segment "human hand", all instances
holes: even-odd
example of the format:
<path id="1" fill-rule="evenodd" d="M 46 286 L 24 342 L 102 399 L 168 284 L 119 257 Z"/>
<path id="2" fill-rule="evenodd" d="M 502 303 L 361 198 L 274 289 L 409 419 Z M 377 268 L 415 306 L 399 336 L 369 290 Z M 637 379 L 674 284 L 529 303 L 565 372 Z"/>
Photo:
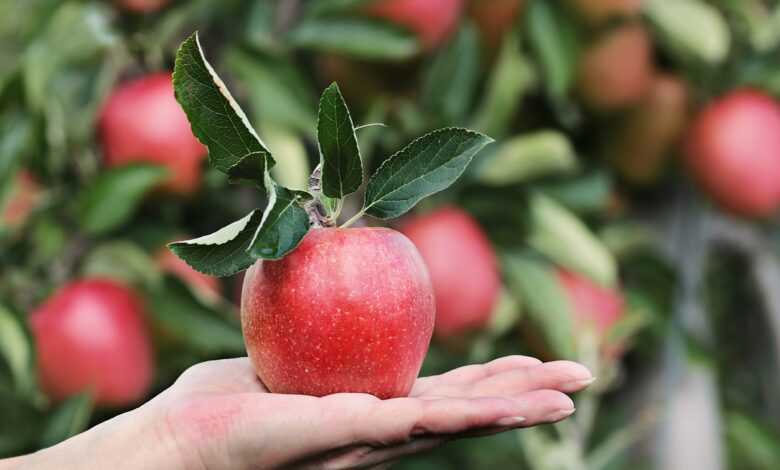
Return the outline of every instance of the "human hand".
<path id="1" fill-rule="evenodd" d="M 491 434 L 517 428 L 558 421 L 574 413 L 574 404 L 566 394 L 581 390 L 593 381 L 590 371 L 578 364 L 565 361 L 544 363 L 530 357 L 510 356 L 482 365 L 465 366 L 442 375 L 418 379 L 409 397 L 382 401 L 368 394 L 344 393 L 321 397 L 269 393 L 257 378 L 247 358 L 203 362 L 185 371 L 175 384 L 145 405 L 42 453 L 43 462 L 57 462 L 56 468 L 70 468 L 61 461 L 71 455 L 82 463 L 94 462 L 95 468 L 216 469 L 314 468 L 344 469 L 369 468 L 388 463 L 407 455 L 430 449 L 450 439 Z"/>

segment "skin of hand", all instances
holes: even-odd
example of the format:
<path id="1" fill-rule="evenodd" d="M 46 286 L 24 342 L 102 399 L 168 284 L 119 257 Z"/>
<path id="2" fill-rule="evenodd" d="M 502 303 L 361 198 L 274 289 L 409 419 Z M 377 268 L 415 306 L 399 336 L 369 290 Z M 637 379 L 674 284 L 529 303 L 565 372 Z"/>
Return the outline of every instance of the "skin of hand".
<path id="1" fill-rule="evenodd" d="M 562 420 L 574 413 L 574 404 L 566 394 L 580 391 L 595 380 L 584 366 L 566 361 L 543 363 L 536 359 L 522 356 L 508 356 L 485 364 L 465 366 L 441 375 L 418 379 L 409 397 L 384 400 L 365 394 L 344 393 L 321 397 L 269 393 L 257 378 L 247 358 L 208 361 L 191 367 L 169 388 L 139 408 L 120 415 L 64 442 L 31 455 L 0 461 L 0 469 L 30 468 L 45 469 L 147 469 L 195 470 L 300 468 L 305 469 L 345 469 L 380 468 L 404 456 L 424 451 L 456 438 L 485 435 Z"/>

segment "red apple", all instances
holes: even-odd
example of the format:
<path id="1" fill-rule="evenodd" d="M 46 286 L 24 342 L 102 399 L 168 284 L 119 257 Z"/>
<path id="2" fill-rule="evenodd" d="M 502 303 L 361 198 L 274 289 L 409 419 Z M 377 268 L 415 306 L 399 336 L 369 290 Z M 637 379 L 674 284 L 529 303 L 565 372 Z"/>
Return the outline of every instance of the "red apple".
<path id="1" fill-rule="evenodd" d="M 400 233 L 386 228 L 318 228 L 310 231 L 294 251 L 278 261 L 259 261 L 246 272 L 242 295 L 241 316 L 245 341 L 249 356 L 261 380 L 273 392 L 321 396 L 339 392 L 359 392 L 371 394 L 383 399 L 407 395 L 418 374 L 431 338 L 435 313 L 433 292 L 424 262 L 412 243 Z"/>
<path id="2" fill-rule="evenodd" d="M 109 97 L 102 110 L 99 121 L 99 128 L 102 140 L 105 165 L 112 167 L 139 162 L 149 162 L 165 166 L 171 174 L 164 189 L 181 194 L 192 194 L 199 188 L 201 176 L 201 163 L 207 152 L 194 136 L 185 114 L 175 99 L 170 73 L 158 73 L 140 78 L 120 85 Z"/>
<path id="3" fill-rule="evenodd" d="M 642 0 L 570 0 L 570 2 L 587 22 L 595 25 L 603 23 L 610 19 L 617 17 L 632 17 L 640 15 L 642 4 Z"/>
<path id="4" fill-rule="evenodd" d="M 174 275 L 201 295 L 210 299 L 217 299 L 220 295 L 220 283 L 219 279 L 199 272 L 190 267 L 185 261 L 174 254 L 167 247 L 163 247 L 157 253 L 155 258 L 159 267 L 164 271 Z M 190 238 L 191 237 L 179 237 L 178 240 Z"/>
<path id="5" fill-rule="evenodd" d="M 138 13 L 152 13 L 162 8 L 168 4 L 171 0 L 117 0 L 116 2 L 118 5 L 126 10 Z"/>
<path id="6" fill-rule="evenodd" d="M 71 282 L 59 290 L 30 316 L 30 323 L 37 347 L 38 370 L 42 387 L 53 400 L 60 400 L 87 390 L 92 390 L 97 404 L 108 406 L 126 406 L 143 398 L 150 386 L 153 374 L 152 352 L 144 321 L 144 310 L 141 302 L 131 290 L 112 280 L 94 278 Z"/>
<path id="7" fill-rule="evenodd" d="M 401 227 L 401 231 L 412 241 L 420 252 L 428 268 L 435 293 L 437 311 L 435 329 L 436 336 L 443 339 L 486 326 L 489 322 L 499 295 L 500 287 L 500 278 L 496 256 L 488 239 L 476 221 L 463 210 L 453 207 L 444 207 L 433 212 L 408 219 Z"/>
<path id="8" fill-rule="evenodd" d="M 414 32 L 417 36 L 424 50 L 431 50 L 442 44 L 454 30 L 460 18 L 464 5 L 464 0 L 375 0 L 367 5 L 366 11 L 368 15 L 384 19 Z"/>
<path id="9" fill-rule="evenodd" d="M 577 86 L 585 104 L 596 110 L 607 111 L 626 107 L 636 103 L 645 95 L 650 86 L 654 71 L 651 40 L 645 28 L 639 24 L 629 24 L 607 32 L 586 49 L 580 61 Z"/>
<path id="10" fill-rule="evenodd" d="M 42 191 L 41 187 L 32 173 L 26 170 L 21 170 L 15 177 L 11 191 L 0 213 L 0 224 L 12 227 L 17 227 L 24 224 L 32 211 L 39 202 Z"/>
<path id="11" fill-rule="evenodd" d="M 598 285 L 589 279 L 579 274 L 567 270 L 559 269 L 557 273 L 560 282 L 565 291 L 574 315 L 575 328 L 588 327 L 593 327 L 600 338 L 604 338 L 613 326 L 622 319 L 624 312 L 624 299 L 618 291 Z"/>
<path id="12" fill-rule="evenodd" d="M 611 135 L 607 144 L 611 158 L 621 175 L 629 182 L 640 185 L 650 184 L 656 181 L 665 168 L 671 148 L 680 141 L 687 124 L 689 99 L 687 86 L 680 78 L 667 74 L 659 74 L 654 78 L 646 96 L 617 124 L 615 134 Z"/>
<path id="13" fill-rule="evenodd" d="M 485 48 L 492 54 L 500 47 L 505 35 L 511 30 L 517 21 L 520 11 L 524 4 L 524 0 L 471 0 L 469 12 L 479 30 Z"/>
<path id="14" fill-rule="evenodd" d="M 730 211 L 748 217 L 766 217 L 775 212 L 780 204 L 780 106 L 772 97 L 760 91 L 749 89 L 738 89 L 711 103 L 696 117 L 687 137 L 687 162 L 694 176 L 715 201 Z"/>

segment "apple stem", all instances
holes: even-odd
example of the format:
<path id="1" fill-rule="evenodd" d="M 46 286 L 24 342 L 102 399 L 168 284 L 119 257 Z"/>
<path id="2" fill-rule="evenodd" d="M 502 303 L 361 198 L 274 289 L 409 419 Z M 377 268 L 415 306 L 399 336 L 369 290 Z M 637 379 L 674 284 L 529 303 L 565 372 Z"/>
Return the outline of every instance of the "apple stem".
<path id="1" fill-rule="evenodd" d="M 340 228 L 347 228 L 357 221 L 358 220 L 364 215 L 364 211 L 362 210 L 361 210 L 341 225 Z"/>

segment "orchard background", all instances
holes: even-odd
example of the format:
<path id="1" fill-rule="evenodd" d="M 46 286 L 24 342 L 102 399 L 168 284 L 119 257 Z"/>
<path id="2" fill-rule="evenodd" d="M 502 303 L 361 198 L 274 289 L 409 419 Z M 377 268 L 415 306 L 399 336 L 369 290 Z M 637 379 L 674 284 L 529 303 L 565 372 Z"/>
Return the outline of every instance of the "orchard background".
<path id="1" fill-rule="evenodd" d="M 0 456 L 16 455 L 54 444 L 151 397 L 197 361 L 245 354 L 238 318 L 241 277 L 216 279 L 195 272 L 166 249 L 166 243 L 211 232 L 265 203 L 263 191 L 230 185 L 226 176 L 210 167 L 173 95 L 170 77 L 177 45 L 197 29 L 211 62 L 250 115 L 252 124 L 276 156 L 275 179 L 289 188 L 303 188 L 319 158 L 315 138 L 318 96 L 332 81 L 340 84 L 356 125 L 377 124 L 357 130 L 366 167 L 375 169 L 391 152 L 421 133 L 442 126 L 468 126 L 497 140 L 474 160 L 459 183 L 419 205 L 409 217 L 394 224 L 417 243 L 434 277 L 439 313 L 434 340 L 423 368 L 424 375 L 507 354 L 574 359 L 589 365 L 599 380 L 576 399 L 578 414 L 562 424 L 449 444 L 435 452 L 399 463 L 401 469 L 500 468 L 557 469 L 768 469 L 780 462 L 780 282 L 778 209 L 780 197 L 780 2 L 765 0 L 224 0 L 124 0 L 120 1 L 2 0 L 0 4 Z M 75 309 L 77 321 L 61 320 Z M 359 208 L 344 207 L 345 219 Z"/>

